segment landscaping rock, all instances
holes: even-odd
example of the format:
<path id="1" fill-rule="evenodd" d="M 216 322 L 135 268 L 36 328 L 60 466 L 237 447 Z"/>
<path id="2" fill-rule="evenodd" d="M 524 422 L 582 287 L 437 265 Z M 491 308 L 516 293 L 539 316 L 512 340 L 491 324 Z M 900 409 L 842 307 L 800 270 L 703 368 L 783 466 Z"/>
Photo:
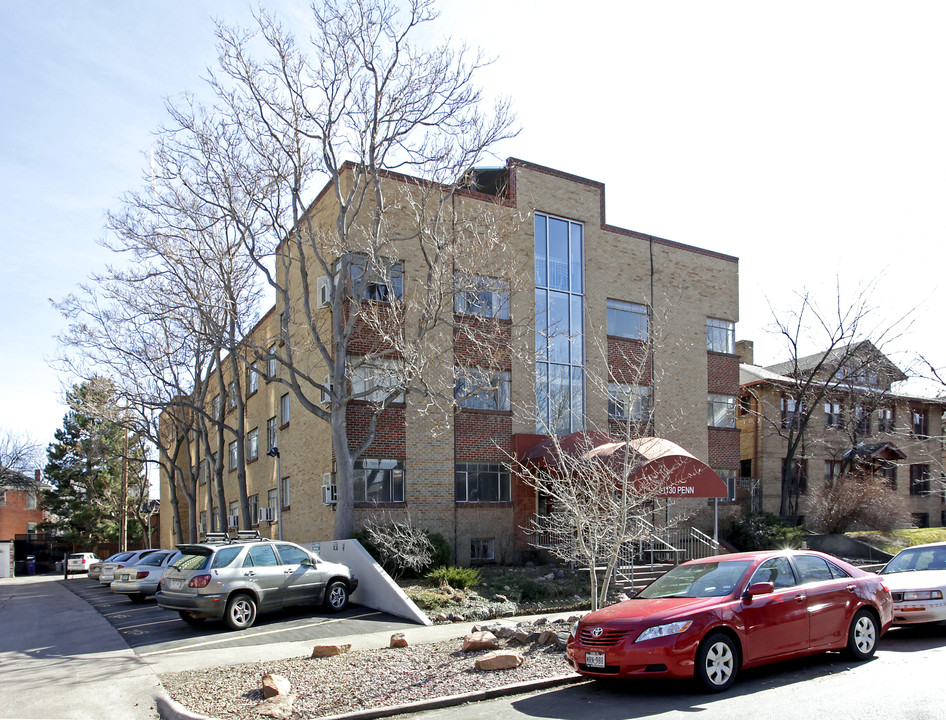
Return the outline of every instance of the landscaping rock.
<path id="1" fill-rule="evenodd" d="M 404 633 L 403 632 L 393 633 L 390 639 L 390 643 L 389 647 L 394 648 L 404 648 L 409 646 L 408 642 Z"/>
<path id="2" fill-rule="evenodd" d="M 265 698 L 271 698 L 278 695 L 288 695 L 291 691 L 291 683 L 285 676 L 269 673 L 262 677 L 262 690 Z"/>
<path id="3" fill-rule="evenodd" d="M 295 697 L 294 695 L 276 695 L 258 704 L 256 708 L 259 715 L 275 718 L 279 720 L 287 720 L 293 716 Z"/>
<path id="4" fill-rule="evenodd" d="M 516 668 L 523 664 L 525 658 L 520 654 L 516 652 L 504 651 L 494 651 L 476 659 L 474 666 L 476 669 L 485 671 L 506 670 Z"/>
<path id="5" fill-rule="evenodd" d="M 351 649 L 351 644 L 343 644 L 341 645 L 318 645 L 313 648 L 311 658 L 319 658 L 330 657 L 346 653 Z"/>
<path id="6" fill-rule="evenodd" d="M 462 652 L 467 653 L 485 650 L 494 650 L 499 648 L 499 642 L 497 637 L 490 632 L 474 632 L 464 638 L 462 646 Z"/>

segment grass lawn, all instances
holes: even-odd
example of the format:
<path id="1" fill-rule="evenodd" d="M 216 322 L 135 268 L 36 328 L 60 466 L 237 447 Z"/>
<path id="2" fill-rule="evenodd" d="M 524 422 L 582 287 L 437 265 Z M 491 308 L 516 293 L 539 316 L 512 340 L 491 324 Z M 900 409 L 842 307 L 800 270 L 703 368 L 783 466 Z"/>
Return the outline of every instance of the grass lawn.
<path id="1" fill-rule="evenodd" d="M 886 552 L 894 554 L 907 547 L 926 543 L 946 541 L 946 528 L 941 527 L 937 528 L 916 528 L 897 530 L 890 533 L 883 533 L 875 531 L 858 531 L 846 533 L 848 536 L 861 541 Z"/>

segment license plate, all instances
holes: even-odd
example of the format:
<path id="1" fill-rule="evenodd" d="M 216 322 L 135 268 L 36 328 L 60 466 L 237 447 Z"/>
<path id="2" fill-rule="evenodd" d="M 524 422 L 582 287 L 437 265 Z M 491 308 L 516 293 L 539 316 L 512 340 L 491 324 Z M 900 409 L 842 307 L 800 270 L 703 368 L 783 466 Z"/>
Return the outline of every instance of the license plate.
<path id="1" fill-rule="evenodd" d="M 586 652 L 585 657 L 585 665 L 594 668 L 605 668 L 605 654 L 600 652 Z"/>
<path id="2" fill-rule="evenodd" d="M 169 588 L 176 590 L 181 588 L 183 584 L 182 580 L 176 580 L 172 579 L 168 581 Z"/>

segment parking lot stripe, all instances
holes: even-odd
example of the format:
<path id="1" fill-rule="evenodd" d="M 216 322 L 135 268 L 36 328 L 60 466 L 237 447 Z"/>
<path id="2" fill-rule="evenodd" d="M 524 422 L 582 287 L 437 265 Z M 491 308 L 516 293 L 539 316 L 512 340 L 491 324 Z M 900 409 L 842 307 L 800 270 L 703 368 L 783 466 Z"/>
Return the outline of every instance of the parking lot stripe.
<path id="1" fill-rule="evenodd" d="M 339 622 L 343 620 L 352 620 L 384 614 L 376 611 L 359 615 L 341 618 L 335 618 L 321 621 L 300 626 L 295 626 L 279 629 L 254 633 L 247 635 L 239 635 L 182 646 L 146 653 L 139 653 L 139 657 L 146 657 L 180 651 L 184 651 L 209 645 L 224 643 L 230 640 L 238 640 L 285 632 L 294 632 L 302 629 Z"/>
<path id="2" fill-rule="evenodd" d="M 141 623 L 136 625 L 120 626 L 114 626 L 120 631 L 128 630 L 141 627 L 145 627 L 153 625 L 161 624 L 174 623 L 179 622 L 179 619 L 175 618 L 164 620 L 159 620 L 145 623 Z"/>

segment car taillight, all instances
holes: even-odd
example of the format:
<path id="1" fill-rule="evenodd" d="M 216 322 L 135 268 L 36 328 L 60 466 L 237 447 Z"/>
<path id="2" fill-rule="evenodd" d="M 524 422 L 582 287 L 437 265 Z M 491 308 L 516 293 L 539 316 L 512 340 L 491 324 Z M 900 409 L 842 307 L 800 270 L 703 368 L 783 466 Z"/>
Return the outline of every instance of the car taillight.
<path id="1" fill-rule="evenodd" d="M 202 588 L 206 587 L 209 583 L 211 579 L 211 575 L 207 574 L 202 574 L 194 577 L 188 582 L 188 587 L 195 588 Z"/>
<path id="2" fill-rule="evenodd" d="M 149 575 L 149 571 L 138 571 L 137 574 L 137 579 L 141 580 L 142 579 L 147 578 Z"/>

